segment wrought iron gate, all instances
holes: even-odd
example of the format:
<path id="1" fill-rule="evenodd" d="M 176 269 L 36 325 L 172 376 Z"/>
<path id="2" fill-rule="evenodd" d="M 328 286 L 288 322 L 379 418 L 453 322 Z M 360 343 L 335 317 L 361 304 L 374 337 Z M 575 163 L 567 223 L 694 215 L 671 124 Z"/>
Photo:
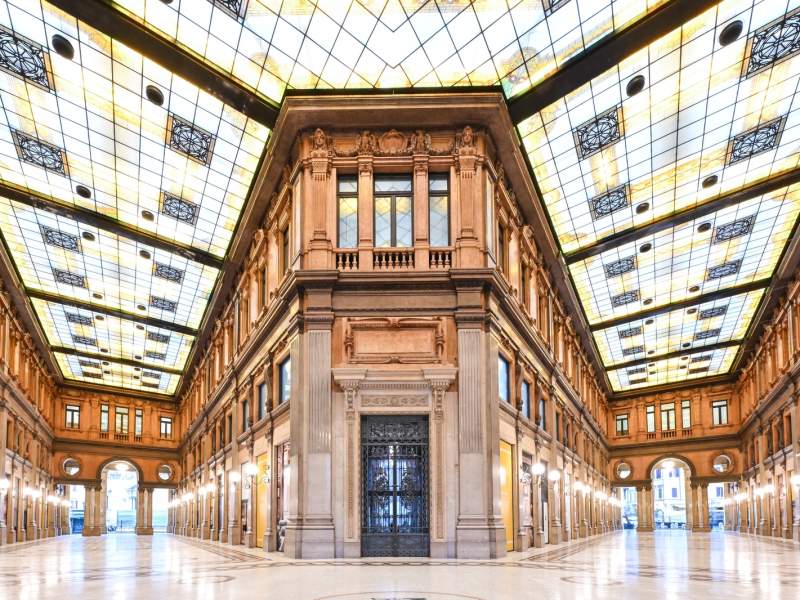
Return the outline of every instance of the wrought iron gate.
<path id="1" fill-rule="evenodd" d="M 429 556 L 428 467 L 428 422 L 426 416 L 363 416 L 361 424 L 362 483 L 362 517 L 361 548 L 362 556 Z"/>

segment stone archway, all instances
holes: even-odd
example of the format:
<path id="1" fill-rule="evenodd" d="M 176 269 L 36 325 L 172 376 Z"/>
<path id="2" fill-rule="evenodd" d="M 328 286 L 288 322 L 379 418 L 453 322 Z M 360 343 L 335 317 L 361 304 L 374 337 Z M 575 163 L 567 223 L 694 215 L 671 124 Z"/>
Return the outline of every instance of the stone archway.
<path id="1" fill-rule="evenodd" d="M 105 461 L 99 470 L 101 485 L 101 505 L 99 525 L 104 533 L 138 533 L 141 526 L 141 517 L 140 513 L 142 476 L 140 468 L 132 460 L 120 458 Z"/>
<path id="2" fill-rule="evenodd" d="M 697 498 L 696 486 L 692 484 L 693 476 L 695 472 L 694 465 L 685 457 L 670 454 L 661 456 L 651 463 L 648 471 L 651 482 L 651 502 L 649 508 L 653 530 L 666 529 L 675 529 L 690 530 L 695 526 L 697 515 L 695 509 Z"/>

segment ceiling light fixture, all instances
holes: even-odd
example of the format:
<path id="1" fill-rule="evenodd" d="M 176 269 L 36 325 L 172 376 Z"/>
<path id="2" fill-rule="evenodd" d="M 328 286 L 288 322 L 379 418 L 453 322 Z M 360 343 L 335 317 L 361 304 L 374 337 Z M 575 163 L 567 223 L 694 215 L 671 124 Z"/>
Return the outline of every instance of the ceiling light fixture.
<path id="1" fill-rule="evenodd" d="M 720 45 L 726 46 L 737 40 L 743 31 L 743 24 L 741 20 L 736 20 L 726 25 L 722 30 L 718 38 Z"/>
<path id="2" fill-rule="evenodd" d="M 71 61 L 74 57 L 74 48 L 71 42 L 65 37 L 59 34 L 54 34 L 51 39 L 51 44 L 56 53 L 65 58 Z"/>
<path id="3" fill-rule="evenodd" d="M 164 102 L 164 96 L 162 91 L 157 87 L 153 85 L 147 85 L 145 90 L 145 94 L 148 100 L 154 104 L 158 106 L 162 106 Z"/>
<path id="4" fill-rule="evenodd" d="M 642 75 L 638 75 L 629 80 L 626 86 L 626 94 L 631 97 L 639 93 L 644 89 L 645 83 L 645 77 Z"/>

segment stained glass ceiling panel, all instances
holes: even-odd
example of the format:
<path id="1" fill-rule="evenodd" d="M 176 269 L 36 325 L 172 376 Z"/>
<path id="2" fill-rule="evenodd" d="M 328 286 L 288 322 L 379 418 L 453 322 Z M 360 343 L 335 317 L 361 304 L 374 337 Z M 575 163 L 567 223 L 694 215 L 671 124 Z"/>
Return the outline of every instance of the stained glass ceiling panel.
<path id="1" fill-rule="evenodd" d="M 708 216 L 650 234 L 570 265 L 571 274 L 589 322 L 593 324 L 686 300 L 698 295 L 770 278 L 795 226 L 800 208 L 800 183 L 719 210 Z"/>
<path id="2" fill-rule="evenodd" d="M 594 332 L 594 338 L 604 364 L 609 367 L 623 363 L 645 359 L 654 360 L 666 354 L 680 351 L 688 352 L 708 345 L 741 340 L 745 335 L 765 290 L 757 290 L 724 298 L 701 303 L 695 306 L 673 310 L 642 319 L 638 319 Z"/>
<path id="3" fill-rule="evenodd" d="M 180 376 L 151 369 L 144 369 L 137 371 L 135 367 L 111 361 L 107 366 L 96 360 L 84 358 L 59 352 L 54 352 L 55 359 L 65 377 L 69 379 L 100 385 L 119 387 L 149 393 L 174 394 Z"/>
<path id="4" fill-rule="evenodd" d="M 135 52 L 55 8 L 38 0 L 10 0 L 0 3 L 0 36 L 29 58 L 23 69 L 0 68 L 0 181 L 38 192 L 64 203 L 92 210 L 144 231 L 223 257 L 226 253 L 269 133 L 268 129 Z M 68 42 L 74 55 L 71 60 L 53 50 L 56 34 Z"/>
<path id="5" fill-rule="evenodd" d="M 797 23 L 781 28 L 783 15 L 800 7 L 800 0 L 727 0 L 635 54 L 517 126 L 563 252 L 568 253 L 588 246 L 605 237 L 708 202 L 718 196 L 798 166 L 800 159 L 800 95 L 800 59 L 793 36 Z M 741 20 L 742 33 L 725 46 L 719 39 L 726 27 Z"/>
<path id="6" fill-rule="evenodd" d="M 154 318 L 196 329 L 199 325 L 219 273 L 217 269 L 190 261 L 182 257 L 46 211 L 29 207 L 0 196 L 0 232 L 26 288 L 49 293 L 103 307 Z"/>
<path id="7" fill-rule="evenodd" d="M 321 0 L 317 1 L 229 0 L 116 0 L 115 5 L 269 100 L 280 102 L 286 88 L 379 88 L 501 84 L 508 98 L 516 96 L 542 81 L 567 61 L 601 39 L 635 21 L 662 4 L 664 0 L 516 0 L 503 1 L 427 0 Z"/>
<path id="8" fill-rule="evenodd" d="M 148 370 L 163 368 L 182 369 L 185 365 L 194 337 L 165 329 L 142 324 L 99 312 L 33 298 L 32 304 L 50 345 L 94 355 L 103 355 L 107 360 L 122 359 L 141 362 L 141 368 Z"/>
<path id="9" fill-rule="evenodd" d="M 722 375 L 728 372 L 740 346 L 737 345 L 708 352 L 700 351 L 672 358 L 655 360 L 645 365 L 633 368 L 624 368 L 608 370 L 608 375 L 613 390 L 619 392 L 656 385 L 670 384 L 718 375 Z"/>

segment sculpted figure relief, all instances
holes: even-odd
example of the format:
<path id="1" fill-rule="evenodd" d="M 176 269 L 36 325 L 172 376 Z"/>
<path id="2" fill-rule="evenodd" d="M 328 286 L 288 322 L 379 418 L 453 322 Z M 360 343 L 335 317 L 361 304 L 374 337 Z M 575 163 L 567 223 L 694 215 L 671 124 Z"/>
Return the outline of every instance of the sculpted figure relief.
<path id="1" fill-rule="evenodd" d="M 377 146 L 376 137 L 368 130 L 363 130 L 357 139 L 356 146 L 358 154 L 373 154 Z"/>

